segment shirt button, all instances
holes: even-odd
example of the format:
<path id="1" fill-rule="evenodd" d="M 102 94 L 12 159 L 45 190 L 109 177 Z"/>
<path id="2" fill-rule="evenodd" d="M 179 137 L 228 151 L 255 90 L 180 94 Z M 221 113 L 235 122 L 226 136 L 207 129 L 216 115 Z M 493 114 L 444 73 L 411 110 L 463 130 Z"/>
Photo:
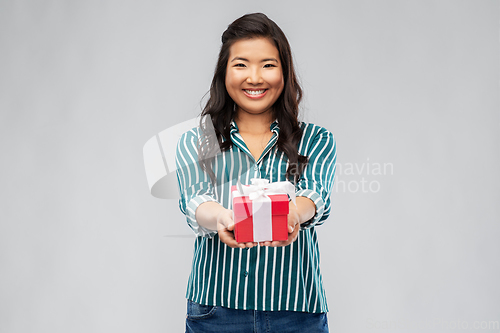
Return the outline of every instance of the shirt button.
<path id="1" fill-rule="evenodd" d="M 244 276 L 247 277 L 248 276 L 248 272 L 246 271 L 245 270 Z"/>
<path id="2" fill-rule="evenodd" d="M 258 170 L 258 166 L 256 165 L 254 166 L 254 170 L 258 171 L 256 170 Z"/>

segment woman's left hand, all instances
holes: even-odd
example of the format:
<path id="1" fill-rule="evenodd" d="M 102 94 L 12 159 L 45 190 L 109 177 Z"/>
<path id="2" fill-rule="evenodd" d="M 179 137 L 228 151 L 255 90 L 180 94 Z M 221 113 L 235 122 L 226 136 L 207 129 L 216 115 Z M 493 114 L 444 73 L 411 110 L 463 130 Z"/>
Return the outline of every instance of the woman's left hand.
<path id="1" fill-rule="evenodd" d="M 259 245 L 264 246 L 269 246 L 273 247 L 286 246 L 294 242 L 297 238 L 300 227 L 299 215 L 296 207 L 291 201 L 289 206 L 288 223 L 288 240 L 282 241 L 271 241 L 259 242 Z"/>

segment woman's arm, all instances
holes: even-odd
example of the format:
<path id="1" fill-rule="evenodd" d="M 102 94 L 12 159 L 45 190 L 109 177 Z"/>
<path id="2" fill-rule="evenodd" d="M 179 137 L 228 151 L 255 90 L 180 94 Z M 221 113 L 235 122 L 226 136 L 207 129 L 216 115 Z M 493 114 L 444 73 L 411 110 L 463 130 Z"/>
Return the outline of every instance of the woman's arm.
<path id="1" fill-rule="evenodd" d="M 217 230 L 217 217 L 222 211 L 227 210 L 217 202 L 213 201 L 214 202 L 206 202 L 201 204 L 197 209 L 195 215 L 197 221 L 199 225 L 211 230 Z"/>
<path id="2" fill-rule="evenodd" d="M 176 153 L 176 169 L 178 185 L 180 194 L 179 205 L 181 212 L 185 214 L 188 225 L 194 232 L 196 236 L 201 236 L 211 238 L 217 234 L 217 229 L 215 223 L 211 228 L 209 223 L 199 224 L 196 215 L 199 206 L 208 203 L 217 203 L 217 199 L 215 194 L 215 190 L 206 171 L 202 170 L 198 161 L 198 151 L 197 147 L 198 139 L 198 133 L 196 128 L 183 134 L 178 142 Z"/>
<path id="3" fill-rule="evenodd" d="M 311 124 L 308 124 L 304 129 L 304 136 L 308 139 L 300 144 L 300 154 L 308 156 L 308 162 L 296 185 L 296 196 L 309 198 L 315 205 L 316 212 L 311 219 L 301 224 L 301 229 L 305 229 L 320 225 L 327 219 L 330 214 L 331 204 L 330 198 L 334 182 L 336 165 L 336 142 L 332 133 L 322 127 Z"/>

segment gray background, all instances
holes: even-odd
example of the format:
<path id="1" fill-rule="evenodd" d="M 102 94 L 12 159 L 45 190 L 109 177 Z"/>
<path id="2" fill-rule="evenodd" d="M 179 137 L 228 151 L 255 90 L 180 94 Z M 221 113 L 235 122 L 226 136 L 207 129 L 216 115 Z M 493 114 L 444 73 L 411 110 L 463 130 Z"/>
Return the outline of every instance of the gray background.
<path id="1" fill-rule="evenodd" d="M 201 99 L 209 88 L 222 33 L 229 23 L 247 12 L 263 11 L 283 29 L 289 38 L 305 93 L 303 118 L 332 130 L 337 140 L 339 169 L 331 217 L 318 230 L 322 255 L 321 263 L 330 310 L 329 323 L 332 332 L 409 331 L 444 332 L 466 323 L 472 332 L 475 321 L 500 321 L 499 203 L 500 199 L 499 37 L 499 2 L 486 0 L 338 1 L 187 1 L 0 1 L 0 127 L 2 159 L 0 203 L 0 332 L 179 332 L 184 331 L 185 295 L 194 239 L 175 200 L 159 200 L 149 195 L 142 158 L 142 145 L 156 133 L 199 114 Z M 366 170 L 378 163 L 391 163 L 393 171 L 380 176 Z M 363 181 L 377 182 L 379 191 L 354 191 Z M 350 174 L 346 169 L 350 163 L 364 169 Z M 341 180 L 352 187 L 340 188 Z"/>

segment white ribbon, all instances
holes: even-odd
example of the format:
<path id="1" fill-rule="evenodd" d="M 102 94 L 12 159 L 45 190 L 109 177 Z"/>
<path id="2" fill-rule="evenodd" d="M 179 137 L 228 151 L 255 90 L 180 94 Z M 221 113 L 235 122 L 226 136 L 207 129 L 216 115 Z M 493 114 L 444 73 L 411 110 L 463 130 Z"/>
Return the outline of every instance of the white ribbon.
<path id="1" fill-rule="evenodd" d="M 253 184 L 245 186 L 237 186 L 237 190 L 232 193 L 233 197 L 248 196 L 252 203 L 253 228 L 254 242 L 267 241 L 272 240 L 272 203 L 268 195 L 277 194 L 282 194 L 286 193 L 295 205 L 295 187 L 292 183 L 285 181 L 271 183 L 266 179 L 254 178 L 250 180 Z M 238 190 L 239 187 L 243 193 Z"/>
<path id="2" fill-rule="evenodd" d="M 287 181 L 284 181 L 269 183 L 269 180 L 265 179 L 256 178 L 252 178 L 251 181 L 252 185 L 244 186 L 242 188 L 243 191 L 242 196 L 249 196 L 250 200 L 254 200 L 260 197 L 264 197 L 268 195 L 277 194 L 287 194 L 295 205 L 296 204 L 295 187 L 293 184 Z"/>

